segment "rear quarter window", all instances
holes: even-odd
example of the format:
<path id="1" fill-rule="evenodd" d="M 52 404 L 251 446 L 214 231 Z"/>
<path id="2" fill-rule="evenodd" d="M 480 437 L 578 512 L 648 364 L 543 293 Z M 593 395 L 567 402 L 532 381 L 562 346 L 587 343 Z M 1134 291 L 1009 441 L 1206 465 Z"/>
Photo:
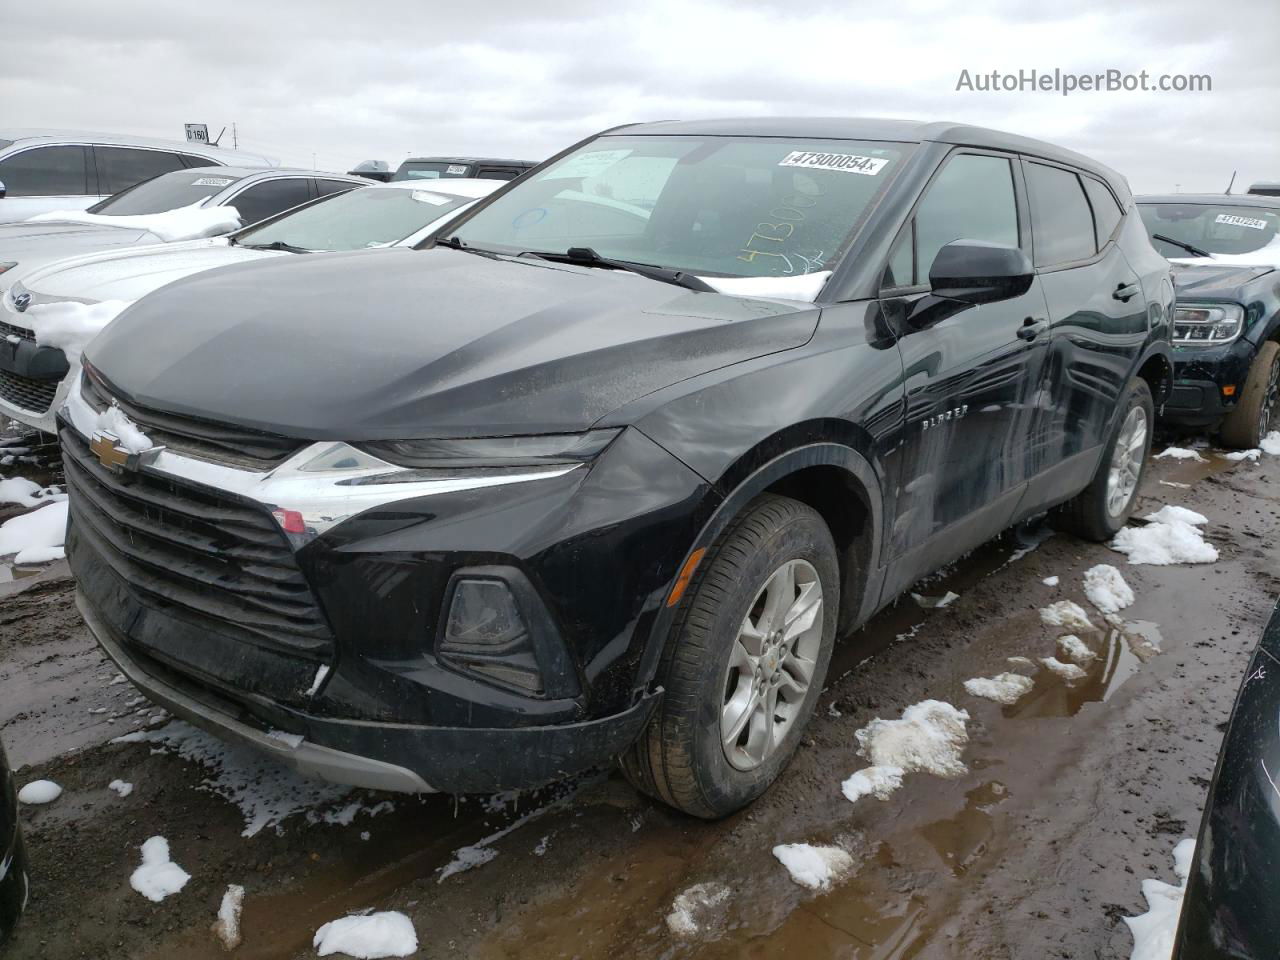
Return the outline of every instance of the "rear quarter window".
<path id="1" fill-rule="evenodd" d="M 1083 183 L 1094 214 L 1096 242 L 1099 250 L 1112 238 L 1122 218 L 1123 213 L 1110 190 L 1100 182 L 1090 177 L 1083 177 Z"/>
<path id="2" fill-rule="evenodd" d="M 1025 167 L 1031 208 L 1036 267 L 1059 265 L 1092 257 L 1098 250 L 1092 213 L 1078 175 L 1071 171 L 1030 161 Z"/>

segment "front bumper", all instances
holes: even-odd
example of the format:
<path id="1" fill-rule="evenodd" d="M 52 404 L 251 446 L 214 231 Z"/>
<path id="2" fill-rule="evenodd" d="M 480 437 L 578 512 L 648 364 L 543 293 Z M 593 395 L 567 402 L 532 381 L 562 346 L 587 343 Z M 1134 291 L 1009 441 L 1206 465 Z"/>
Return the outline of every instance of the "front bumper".
<path id="1" fill-rule="evenodd" d="M 1218 422 L 1235 408 L 1242 393 L 1257 347 L 1243 337 L 1233 343 L 1217 347 L 1174 347 L 1174 382 L 1171 394 L 1161 410 L 1161 418 L 1167 422 L 1187 426 L 1210 426 Z M 1224 396 L 1221 388 L 1234 386 L 1234 396 Z"/>
<path id="2" fill-rule="evenodd" d="M 304 735 L 285 735 L 258 722 L 240 706 L 154 662 L 134 655 L 80 592 L 76 603 L 94 637 L 123 674 L 152 700 L 183 719 L 224 738 L 244 743 L 267 753 L 298 772 L 337 783 L 398 792 L 483 793 L 541 785 L 610 761 L 638 738 L 662 694 L 656 690 L 622 713 L 597 720 L 540 727 L 489 729 L 465 727 L 436 727 L 346 720 L 315 716 L 289 709 L 290 727 L 307 731 Z"/>

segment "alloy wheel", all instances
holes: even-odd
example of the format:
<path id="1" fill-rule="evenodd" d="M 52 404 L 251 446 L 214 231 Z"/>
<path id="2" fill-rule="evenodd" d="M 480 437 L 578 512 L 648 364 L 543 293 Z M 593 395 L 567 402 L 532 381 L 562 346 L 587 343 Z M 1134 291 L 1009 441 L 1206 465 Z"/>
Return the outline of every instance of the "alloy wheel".
<path id="1" fill-rule="evenodd" d="M 1113 518 L 1122 515 L 1129 506 L 1137 487 L 1140 478 L 1146 446 L 1148 431 L 1148 421 L 1145 409 L 1135 406 L 1127 415 L 1117 436 L 1108 472 L 1106 502 L 1108 514 Z"/>
<path id="2" fill-rule="evenodd" d="M 1270 429 L 1280 390 L 1280 356 L 1271 367 L 1267 385 L 1260 405 L 1258 423 L 1258 440 L 1260 441 L 1265 438 Z"/>
<path id="3" fill-rule="evenodd" d="M 771 574 L 757 594 L 734 641 L 724 681 L 720 718 L 721 739 L 726 758 L 735 769 L 752 770 L 766 761 L 781 744 L 804 706 L 820 651 L 824 619 L 822 615 L 823 591 L 817 570 L 804 559 L 789 560 Z"/>

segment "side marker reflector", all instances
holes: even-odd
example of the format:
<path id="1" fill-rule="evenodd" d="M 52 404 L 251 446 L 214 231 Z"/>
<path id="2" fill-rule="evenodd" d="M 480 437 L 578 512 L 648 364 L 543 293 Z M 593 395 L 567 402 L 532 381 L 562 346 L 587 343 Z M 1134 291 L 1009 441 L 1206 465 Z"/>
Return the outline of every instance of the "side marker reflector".
<path id="1" fill-rule="evenodd" d="M 699 548 L 692 553 L 682 568 L 670 593 L 666 606 L 673 607 L 681 600 L 696 569 L 706 552 L 706 548 Z"/>

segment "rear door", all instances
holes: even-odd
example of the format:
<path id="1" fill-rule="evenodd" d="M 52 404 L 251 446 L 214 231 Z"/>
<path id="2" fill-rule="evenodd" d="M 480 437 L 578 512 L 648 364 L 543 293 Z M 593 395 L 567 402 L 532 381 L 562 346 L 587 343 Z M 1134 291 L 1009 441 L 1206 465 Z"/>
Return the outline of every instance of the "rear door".
<path id="1" fill-rule="evenodd" d="M 1049 349 L 1035 427 L 1034 467 L 1043 476 L 1035 494 L 1046 503 L 1072 494 L 1087 484 L 1094 472 L 1121 393 L 1146 340 L 1148 328 L 1146 304 L 1139 279 L 1116 242 L 1124 217 L 1109 187 L 1089 174 L 1038 160 L 1023 159 L 1034 237 L 1034 259 L 1048 306 L 1050 325 Z"/>
<path id="2" fill-rule="evenodd" d="M 97 173 L 97 192 L 104 196 L 110 196 L 161 174 L 184 168 L 184 164 L 178 154 L 168 151 L 98 144 L 91 148 Z"/>
<path id="3" fill-rule="evenodd" d="M 906 409 L 890 550 L 898 559 L 889 589 L 899 588 L 1002 530 L 1015 509 L 1027 475 L 1027 441 L 1033 416 L 1028 406 L 1039 383 L 1046 342 L 1045 303 L 1037 281 L 1019 298 L 964 309 L 922 330 L 904 321 L 913 304 L 929 294 L 928 275 L 934 257 L 944 244 L 962 238 L 1019 247 L 1031 255 L 1026 209 L 1017 158 L 965 149 L 953 153 L 930 182 L 893 250 L 881 299 L 888 317 L 898 318 L 899 344 L 905 373 Z"/>

